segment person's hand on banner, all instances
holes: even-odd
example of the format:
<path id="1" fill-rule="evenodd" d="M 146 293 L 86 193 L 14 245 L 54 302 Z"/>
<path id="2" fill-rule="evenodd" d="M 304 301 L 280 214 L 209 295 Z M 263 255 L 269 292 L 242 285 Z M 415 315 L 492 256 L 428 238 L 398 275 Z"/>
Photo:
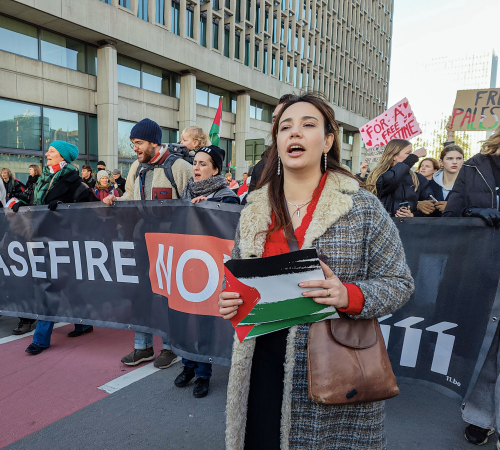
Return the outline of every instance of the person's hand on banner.
<path id="1" fill-rule="evenodd" d="M 240 294 L 233 292 L 227 292 L 223 291 L 219 296 L 219 303 L 218 301 L 219 308 L 219 312 L 225 320 L 229 320 L 233 318 L 237 314 L 239 305 L 243 304 L 243 302 L 240 298 Z"/>
<path id="2" fill-rule="evenodd" d="M 401 208 L 396 211 L 395 216 L 396 217 L 414 217 L 414 214 L 411 212 L 410 207 L 406 207 L 408 208 Z"/>
<path id="3" fill-rule="evenodd" d="M 20 202 L 19 202 L 15 204 L 14 204 L 11 209 L 13 209 L 11 210 L 15 213 L 17 213 L 20 207 Z"/>
<path id="4" fill-rule="evenodd" d="M 349 307 L 349 298 L 347 289 L 337 276 L 335 276 L 334 271 L 321 261 L 320 261 L 326 280 L 321 280 L 300 282 L 298 287 L 305 288 L 314 288 L 315 290 L 302 292 L 303 297 L 310 297 L 317 303 L 332 306 L 336 308 L 343 309 Z"/>
<path id="5" fill-rule="evenodd" d="M 200 197 L 197 197 L 191 200 L 191 203 L 195 204 L 200 202 L 201 201 L 207 201 L 207 197 L 202 196 L 198 196 Z"/>
<path id="6" fill-rule="evenodd" d="M 116 200 L 116 197 L 112 194 L 110 194 L 102 200 L 106 205 L 111 206 L 112 206 L 113 202 L 117 201 Z"/>
<path id="7" fill-rule="evenodd" d="M 60 205 L 62 202 L 58 200 L 52 200 L 48 205 L 48 209 L 51 211 L 55 211 L 57 208 L 59 203 Z"/>
<path id="8" fill-rule="evenodd" d="M 423 214 L 428 215 L 434 212 L 435 208 L 434 202 L 430 200 L 426 200 L 424 201 L 419 201 L 417 204 L 417 210 L 422 212 Z"/>
<path id="9" fill-rule="evenodd" d="M 484 209 L 480 208 L 469 208 L 465 213 L 466 216 L 473 217 L 478 217 L 484 220 L 488 226 L 493 227 L 500 228 L 500 211 L 493 208 L 488 208 Z"/>
<path id="10" fill-rule="evenodd" d="M 444 212 L 445 209 L 447 204 L 447 201 L 439 201 L 441 202 L 436 202 L 434 205 L 437 210 L 441 212 Z"/>
<path id="11" fill-rule="evenodd" d="M 427 155 L 427 151 L 426 149 L 422 147 L 414 151 L 413 154 L 419 157 L 419 158 L 424 157 Z"/>

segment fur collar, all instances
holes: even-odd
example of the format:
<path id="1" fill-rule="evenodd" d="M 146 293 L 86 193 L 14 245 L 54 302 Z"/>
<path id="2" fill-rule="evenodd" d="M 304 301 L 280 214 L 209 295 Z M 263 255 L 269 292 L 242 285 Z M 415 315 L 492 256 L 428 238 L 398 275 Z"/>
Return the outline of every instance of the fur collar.
<path id="1" fill-rule="evenodd" d="M 349 212 L 353 204 L 351 196 L 359 190 L 359 185 L 356 180 L 341 174 L 330 173 L 328 177 L 314 213 L 311 223 L 306 233 L 303 248 L 311 248 L 313 241 L 325 233 L 328 228 Z M 268 197 L 268 184 L 248 195 L 247 207 L 241 212 L 240 227 L 240 239 L 239 246 L 242 258 L 261 257 L 264 250 L 266 234 L 271 222 L 271 207 Z"/>

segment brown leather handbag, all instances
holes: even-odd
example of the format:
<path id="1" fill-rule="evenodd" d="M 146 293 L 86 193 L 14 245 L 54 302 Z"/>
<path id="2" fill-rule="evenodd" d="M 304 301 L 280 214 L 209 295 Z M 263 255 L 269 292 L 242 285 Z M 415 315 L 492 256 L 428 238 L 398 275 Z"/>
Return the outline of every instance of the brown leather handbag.
<path id="1" fill-rule="evenodd" d="M 377 319 L 351 319 L 345 314 L 338 312 L 339 318 L 314 323 L 310 325 L 307 350 L 308 394 L 313 401 L 320 404 L 350 404 L 383 400 L 394 397 L 399 394 L 399 389 L 393 372 L 379 324 Z"/>

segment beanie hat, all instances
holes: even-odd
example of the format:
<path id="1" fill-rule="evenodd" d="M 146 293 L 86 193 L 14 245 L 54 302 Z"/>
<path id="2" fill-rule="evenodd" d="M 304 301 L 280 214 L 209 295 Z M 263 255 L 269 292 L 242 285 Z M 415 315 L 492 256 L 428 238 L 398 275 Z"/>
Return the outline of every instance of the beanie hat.
<path id="1" fill-rule="evenodd" d="M 162 138 L 162 131 L 159 125 L 155 122 L 147 118 L 145 118 L 136 124 L 132 129 L 130 133 L 130 139 L 140 139 L 151 142 L 157 144 L 161 144 Z"/>
<path id="2" fill-rule="evenodd" d="M 79 154 L 79 150 L 77 146 L 64 141 L 54 141 L 48 146 L 56 149 L 66 162 L 70 163 L 76 160 Z"/>
<path id="3" fill-rule="evenodd" d="M 201 148 L 196 152 L 203 152 L 208 154 L 212 158 L 214 165 L 214 167 L 218 169 L 220 174 L 222 170 L 222 166 L 225 155 L 225 151 L 222 149 L 214 145 L 209 145 L 211 146 Z"/>
<path id="4" fill-rule="evenodd" d="M 96 178 L 97 182 L 100 182 L 100 179 L 103 177 L 107 177 L 109 180 L 109 175 L 107 171 L 103 170 L 101 170 L 97 172 Z"/>

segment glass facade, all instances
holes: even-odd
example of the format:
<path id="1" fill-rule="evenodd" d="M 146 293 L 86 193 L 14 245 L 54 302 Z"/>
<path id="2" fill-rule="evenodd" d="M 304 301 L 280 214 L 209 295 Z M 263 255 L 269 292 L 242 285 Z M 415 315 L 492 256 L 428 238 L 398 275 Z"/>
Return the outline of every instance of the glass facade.
<path id="1" fill-rule="evenodd" d="M 70 69 L 93 75 L 97 75 L 97 49 L 84 43 L 44 29 L 40 29 L 34 26 L 0 15 L 0 50 L 6 51 L 30 58 L 39 60 Z"/>
<path id="2" fill-rule="evenodd" d="M 165 19 L 164 15 L 165 7 L 165 0 L 156 0 L 156 6 L 155 21 L 161 25 L 165 25 Z"/>
<path id="3" fill-rule="evenodd" d="M 6 168 L 10 169 L 13 174 L 14 178 L 16 178 L 20 181 L 25 184 L 27 182 L 29 175 L 29 166 L 33 164 L 37 164 L 42 169 L 42 160 L 41 156 L 33 156 L 17 154 L 16 155 L 10 154 L 1 153 L 0 149 L 0 169 Z"/>
<path id="4" fill-rule="evenodd" d="M 53 140 L 62 140 L 76 145 L 79 149 L 79 158 L 86 163 L 91 160 L 97 161 L 97 117 L 76 112 L 52 108 L 0 98 L 0 165 L 21 172 L 31 164 L 42 164 L 43 157 Z M 12 164 L 11 168 L 7 163 Z"/>
<path id="5" fill-rule="evenodd" d="M 217 109 L 219 104 L 219 98 L 223 96 L 222 110 L 236 114 L 237 97 L 236 95 L 222 89 L 197 81 L 196 84 L 196 103 L 202 105 Z"/>
<path id="6" fill-rule="evenodd" d="M 252 99 L 250 99 L 250 118 L 254 119 L 269 123 L 272 123 L 272 114 L 275 107 L 271 105 Z"/>

